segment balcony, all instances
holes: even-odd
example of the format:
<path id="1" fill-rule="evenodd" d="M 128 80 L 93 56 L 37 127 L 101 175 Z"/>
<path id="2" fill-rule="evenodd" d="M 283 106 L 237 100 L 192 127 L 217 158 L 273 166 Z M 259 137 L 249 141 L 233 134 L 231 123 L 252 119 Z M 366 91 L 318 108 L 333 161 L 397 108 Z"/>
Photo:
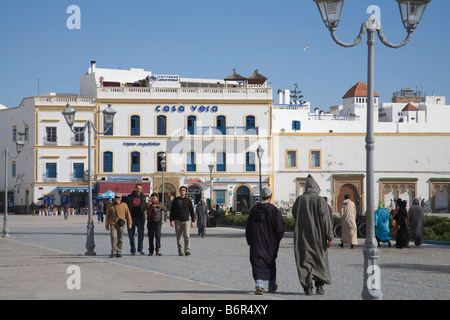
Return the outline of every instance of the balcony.
<path id="1" fill-rule="evenodd" d="M 242 136 L 255 136 L 259 135 L 259 127 L 232 126 L 225 127 L 207 126 L 197 126 L 195 127 L 185 127 L 183 131 L 185 136 L 206 136 L 213 135 Z"/>
<path id="2" fill-rule="evenodd" d="M 139 87 L 138 87 L 97 87 L 97 97 L 111 99 L 115 98 L 120 99 L 162 99 L 175 100 L 173 99 L 184 100 L 192 99 L 199 100 L 209 99 L 220 100 L 272 100 L 272 88 L 250 88 L 246 87 L 238 88 L 190 88 L 186 87 L 178 88 Z"/>
<path id="3" fill-rule="evenodd" d="M 65 106 L 68 102 L 72 106 L 96 106 L 96 98 L 83 97 L 53 96 L 39 96 L 35 98 L 35 106 Z"/>

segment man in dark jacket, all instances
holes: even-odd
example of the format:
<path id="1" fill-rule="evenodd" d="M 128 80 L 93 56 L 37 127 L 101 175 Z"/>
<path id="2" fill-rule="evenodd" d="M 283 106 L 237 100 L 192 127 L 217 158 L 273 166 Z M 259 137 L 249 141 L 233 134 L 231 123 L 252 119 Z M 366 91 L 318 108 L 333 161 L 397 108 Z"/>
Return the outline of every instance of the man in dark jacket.
<path id="1" fill-rule="evenodd" d="M 178 251 L 180 256 L 186 255 L 190 255 L 190 228 L 194 227 L 195 221 L 195 215 L 192 203 L 190 199 L 186 197 L 187 189 L 184 185 L 179 188 L 180 196 L 175 198 L 172 203 L 170 211 L 170 225 L 175 228 L 177 240 Z M 183 245 L 181 239 L 182 234 L 183 234 L 185 247 L 183 251 Z"/>
<path id="2" fill-rule="evenodd" d="M 276 260 L 280 242 L 284 234 L 284 222 L 280 212 L 270 201 L 272 194 L 270 188 L 266 187 L 261 190 L 262 202 L 253 207 L 249 215 L 246 226 L 246 237 L 248 245 L 250 245 L 250 260 L 252 267 L 252 271 L 255 284 L 256 294 L 261 296 L 264 286 L 264 280 L 269 280 L 269 292 L 274 292 L 277 290 L 276 277 Z"/>
<path id="3" fill-rule="evenodd" d="M 142 255 L 146 255 L 143 251 L 144 228 L 145 218 L 144 207 L 146 204 L 146 197 L 144 193 L 142 193 L 142 184 L 136 184 L 135 189 L 127 198 L 126 201 L 130 211 L 132 219 L 132 226 L 128 229 L 128 233 L 130 244 L 130 250 L 132 255 L 135 255 L 136 251 L 135 238 L 135 233 L 136 227 L 138 234 L 138 244 L 137 251 Z"/>

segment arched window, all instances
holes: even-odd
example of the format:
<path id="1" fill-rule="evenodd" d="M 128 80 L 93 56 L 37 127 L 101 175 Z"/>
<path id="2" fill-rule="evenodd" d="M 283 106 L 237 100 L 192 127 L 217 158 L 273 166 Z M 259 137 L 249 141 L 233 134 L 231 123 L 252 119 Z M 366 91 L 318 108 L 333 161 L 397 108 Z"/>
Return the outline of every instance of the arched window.
<path id="1" fill-rule="evenodd" d="M 159 115 L 157 118 L 157 135 L 167 135 L 167 120 L 166 116 L 162 115 Z"/>
<path id="2" fill-rule="evenodd" d="M 140 116 L 136 115 L 132 115 L 130 119 L 130 129 L 131 127 L 130 134 L 132 136 L 140 136 Z"/>
<path id="3" fill-rule="evenodd" d="M 222 115 L 218 115 L 216 119 L 216 126 L 219 133 L 225 135 L 226 133 L 226 117 Z"/>
<path id="4" fill-rule="evenodd" d="M 187 117 L 187 129 L 188 133 L 192 135 L 196 134 L 196 127 L 197 117 L 195 115 L 191 115 Z"/>
<path id="5" fill-rule="evenodd" d="M 245 120 L 246 126 L 246 130 L 253 129 L 255 129 L 256 125 L 255 116 L 250 115 L 245 117 L 246 121 Z"/>
<path id="6" fill-rule="evenodd" d="M 141 171 L 140 164 L 141 160 L 140 153 L 136 151 L 135 151 L 131 153 L 131 162 L 130 171 L 133 172 L 139 172 Z"/>
<path id="7" fill-rule="evenodd" d="M 216 163 L 216 171 L 221 172 L 227 171 L 226 170 L 226 153 L 224 152 L 218 152 L 216 158 L 217 156 Z"/>
<path id="8" fill-rule="evenodd" d="M 195 152 L 188 152 L 187 155 L 187 162 L 186 171 L 190 172 L 191 171 L 196 171 L 196 156 Z"/>
<path id="9" fill-rule="evenodd" d="M 249 171 L 254 172 L 255 170 L 255 153 L 253 152 L 247 152 L 246 155 L 246 171 Z"/>
<path id="10" fill-rule="evenodd" d="M 109 151 L 107 151 L 103 153 L 103 171 L 106 172 L 113 172 L 113 153 Z"/>

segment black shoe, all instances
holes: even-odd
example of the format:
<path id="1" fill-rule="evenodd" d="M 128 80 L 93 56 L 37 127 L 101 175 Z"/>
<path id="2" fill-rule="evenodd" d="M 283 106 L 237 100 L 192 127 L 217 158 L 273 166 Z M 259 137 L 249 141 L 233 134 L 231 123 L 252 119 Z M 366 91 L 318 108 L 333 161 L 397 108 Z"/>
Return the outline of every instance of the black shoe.
<path id="1" fill-rule="evenodd" d="M 136 253 L 135 252 L 131 252 L 131 254 L 133 257 Z"/>
<path id="2" fill-rule="evenodd" d="M 352 245 L 351 243 L 351 249 L 355 248 L 354 247 L 353 243 Z"/>
<path id="3" fill-rule="evenodd" d="M 154 253 L 149 253 L 148 256 L 152 256 L 153 254 Z"/>
<path id="4" fill-rule="evenodd" d="M 344 244 L 342 242 L 338 245 L 342 248 L 344 247 Z"/>
<path id="5" fill-rule="evenodd" d="M 190 252 L 186 252 L 185 255 L 188 256 L 192 254 Z"/>
<path id="6" fill-rule="evenodd" d="M 310 288 L 304 288 L 304 290 L 305 294 L 309 296 L 312 295 L 313 295 L 313 290 Z"/>
<path id="7" fill-rule="evenodd" d="M 179 253 L 178 255 L 180 256 L 184 256 L 184 253 L 180 252 Z"/>
<path id="8" fill-rule="evenodd" d="M 316 289 L 316 294 L 323 295 L 324 293 L 323 286 L 318 286 Z"/>
<path id="9" fill-rule="evenodd" d="M 275 293 L 278 289 L 278 283 L 277 285 L 276 283 L 275 288 L 271 289 L 268 290 L 269 293 Z"/>
<path id="10" fill-rule="evenodd" d="M 116 255 L 117 258 L 121 258 L 123 256 L 119 253 L 117 254 Z"/>
<path id="11" fill-rule="evenodd" d="M 109 256 L 109 258 L 113 258 L 116 257 L 116 254 L 111 253 Z"/>

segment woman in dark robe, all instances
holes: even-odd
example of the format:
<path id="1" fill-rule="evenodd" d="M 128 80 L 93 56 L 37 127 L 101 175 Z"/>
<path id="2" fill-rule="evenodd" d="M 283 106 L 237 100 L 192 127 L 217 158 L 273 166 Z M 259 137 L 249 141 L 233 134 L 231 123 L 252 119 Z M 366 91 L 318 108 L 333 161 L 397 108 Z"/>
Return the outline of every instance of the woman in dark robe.
<path id="1" fill-rule="evenodd" d="M 409 238 L 410 240 L 409 231 L 409 223 L 406 208 L 406 202 L 399 198 L 397 201 L 398 210 L 396 214 L 393 219 L 394 223 L 394 227 L 395 227 L 397 231 L 396 240 L 396 248 L 405 248 L 403 247 L 409 248 Z"/>
<path id="2" fill-rule="evenodd" d="M 276 260 L 280 242 L 284 234 L 284 222 L 281 213 L 274 205 L 270 204 L 270 199 L 272 194 L 270 189 L 266 187 L 262 189 L 262 202 L 255 205 L 252 209 L 249 215 L 246 226 L 246 236 L 247 242 L 250 247 L 250 260 L 252 268 L 253 277 L 255 281 L 256 294 L 261 295 L 263 290 L 264 280 L 269 280 L 269 292 L 274 292 L 277 290 L 276 277 Z"/>

